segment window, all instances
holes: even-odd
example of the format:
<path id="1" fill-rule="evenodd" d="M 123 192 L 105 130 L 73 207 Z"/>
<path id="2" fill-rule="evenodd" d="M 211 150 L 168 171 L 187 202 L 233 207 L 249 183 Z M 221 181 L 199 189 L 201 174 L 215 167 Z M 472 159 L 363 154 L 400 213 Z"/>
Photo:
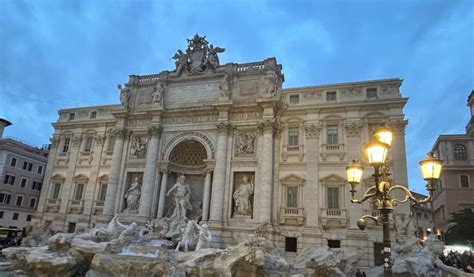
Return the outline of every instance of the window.
<path id="1" fill-rule="evenodd" d="M 72 222 L 69 222 L 68 227 L 68 233 L 74 233 L 76 227 L 76 223 Z"/>
<path id="2" fill-rule="evenodd" d="M 339 188 L 337 187 L 328 187 L 327 190 L 327 208 L 330 209 L 339 209 Z"/>
<path id="3" fill-rule="evenodd" d="M 455 161 L 456 160 L 467 160 L 466 148 L 464 145 L 460 144 L 455 144 L 453 147 L 453 151 Z"/>
<path id="4" fill-rule="evenodd" d="M 14 185 L 15 177 L 15 176 L 10 174 L 6 174 L 4 178 L 4 184 L 7 184 Z"/>
<path id="5" fill-rule="evenodd" d="M 467 175 L 460 175 L 460 186 L 463 188 L 469 188 L 469 179 Z"/>
<path id="6" fill-rule="evenodd" d="M 71 121 L 75 119 L 75 113 L 69 113 L 68 118 L 69 121 Z"/>
<path id="7" fill-rule="evenodd" d="M 84 148 L 84 152 L 89 152 L 87 153 L 91 152 L 93 140 L 93 137 L 91 136 L 87 136 L 85 140 Z"/>
<path id="8" fill-rule="evenodd" d="M 19 195 L 17 195 L 16 202 L 16 206 L 22 206 L 23 198 L 23 196 Z"/>
<path id="9" fill-rule="evenodd" d="M 21 177 L 20 187 L 23 188 L 25 188 L 27 186 L 28 178 L 25 177 Z"/>
<path id="10" fill-rule="evenodd" d="M 32 216 L 31 215 L 27 215 L 26 221 L 30 222 L 32 218 Z"/>
<path id="11" fill-rule="evenodd" d="M 340 248 L 340 240 L 328 240 L 328 247 L 331 248 Z"/>
<path id="12" fill-rule="evenodd" d="M 29 207 L 31 208 L 35 208 L 36 206 L 36 198 L 33 197 L 31 198 L 30 199 Z"/>
<path id="13" fill-rule="evenodd" d="M 326 93 L 326 101 L 331 102 L 337 101 L 336 100 L 336 91 L 329 91 L 327 92 Z"/>
<path id="14" fill-rule="evenodd" d="M 338 126 L 336 125 L 331 125 L 327 126 L 327 144 L 338 144 Z"/>
<path id="15" fill-rule="evenodd" d="M 34 190 L 41 191 L 42 185 L 42 183 L 37 181 L 33 181 L 32 189 Z"/>
<path id="16" fill-rule="evenodd" d="M 285 237 L 285 251 L 288 252 L 297 252 L 297 238 L 293 237 Z"/>
<path id="17" fill-rule="evenodd" d="M 19 214 L 17 213 L 13 213 L 12 218 L 12 220 L 18 220 Z"/>
<path id="18" fill-rule="evenodd" d="M 292 104 L 298 104 L 299 102 L 299 94 L 293 94 L 295 95 L 290 95 L 289 98 L 289 103 Z"/>
<path id="19" fill-rule="evenodd" d="M 101 184 L 99 188 L 98 202 L 99 201 L 105 201 L 107 188 L 107 184 Z"/>
<path id="20" fill-rule="evenodd" d="M 32 171 L 33 164 L 30 162 L 25 161 L 23 165 L 23 169 L 25 170 Z"/>
<path id="21" fill-rule="evenodd" d="M 67 153 L 69 151 L 70 139 L 71 138 L 65 138 L 64 141 L 62 151 L 63 153 Z"/>
<path id="22" fill-rule="evenodd" d="M 89 117 L 91 119 L 95 119 L 97 116 L 97 111 L 91 111 Z"/>
<path id="23" fill-rule="evenodd" d="M 76 184 L 75 192 L 74 193 L 74 198 L 72 199 L 77 200 L 81 200 L 82 198 L 83 191 L 84 187 L 84 184 Z"/>
<path id="24" fill-rule="evenodd" d="M 8 204 L 10 203 L 11 195 L 10 193 L 4 192 L 0 192 L 0 203 Z"/>
<path id="25" fill-rule="evenodd" d="M 292 128 L 288 128 L 288 145 L 295 146 L 299 145 L 299 128 L 297 127 L 290 127 Z"/>
<path id="26" fill-rule="evenodd" d="M 0 211 L 0 219 L 3 218 L 4 214 L 4 212 L 2 211 Z"/>
<path id="27" fill-rule="evenodd" d="M 370 99 L 377 99 L 377 88 L 367 88 L 366 93 L 367 91 L 367 98 Z"/>
<path id="28" fill-rule="evenodd" d="M 59 195 L 61 187 L 61 184 L 59 183 L 54 183 L 51 197 L 53 199 L 59 199 Z"/>
<path id="29" fill-rule="evenodd" d="M 298 187 L 287 187 L 287 200 L 286 207 L 288 207 L 297 208 L 298 206 L 297 200 L 298 196 Z"/>
<path id="30" fill-rule="evenodd" d="M 15 167 L 17 163 L 17 158 L 13 157 L 12 157 L 10 161 L 10 165 L 11 167 Z"/>
<path id="31" fill-rule="evenodd" d="M 39 165 L 38 164 L 37 173 L 38 174 L 42 174 L 43 170 L 43 166 Z"/>
<path id="32" fill-rule="evenodd" d="M 116 137 L 114 136 L 109 136 L 109 138 L 107 146 L 107 152 L 112 153 L 114 149 L 115 141 Z"/>

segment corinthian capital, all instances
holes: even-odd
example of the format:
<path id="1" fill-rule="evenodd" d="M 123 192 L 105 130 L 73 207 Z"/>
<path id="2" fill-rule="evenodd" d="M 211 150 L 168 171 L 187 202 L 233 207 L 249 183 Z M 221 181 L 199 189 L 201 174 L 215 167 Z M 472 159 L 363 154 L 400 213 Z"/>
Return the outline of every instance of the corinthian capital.
<path id="1" fill-rule="evenodd" d="M 320 124 L 308 124 L 304 126 L 305 134 L 307 138 L 319 138 L 319 136 L 321 128 L 322 128 Z"/>
<path id="2" fill-rule="evenodd" d="M 262 121 L 258 124 L 258 130 L 262 133 L 268 132 L 272 132 L 273 131 L 275 126 L 274 125 L 274 121 L 272 120 L 266 119 Z"/>
<path id="3" fill-rule="evenodd" d="M 114 135 L 118 138 L 124 139 L 130 136 L 131 135 L 131 131 L 125 128 L 121 128 L 119 129 L 115 129 L 113 132 Z"/>
<path id="4" fill-rule="evenodd" d="M 157 136 L 157 137 L 161 135 L 162 131 L 162 127 L 158 125 L 159 126 L 152 126 L 148 128 L 148 132 L 149 136 L 154 137 L 152 136 Z"/>
<path id="5" fill-rule="evenodd" d="M 232 131 L 233 130 L 233 126 L 230 123 L 226 122 L 221 122 L 216 125 L 217 129 L 217 131 L 219 134 L 224 133 L 228 133 Z"/>
<path id="6" fill-rule="evenodd" d="M 348 122 L 344 123 L 344 126 L 347 136 L 359 136 L 361 132 L 362 127 L 362 123 L 358 121 L 351 121 L 353 122 Z"/>
<path id="7" fill-rule="evenodd" d="M 398 134 L 405 134 L 405 129 L 408 123 L 408 120 L 400 119 L 390 119 L 387 123 L 387 127 L 391 128 Z"/>

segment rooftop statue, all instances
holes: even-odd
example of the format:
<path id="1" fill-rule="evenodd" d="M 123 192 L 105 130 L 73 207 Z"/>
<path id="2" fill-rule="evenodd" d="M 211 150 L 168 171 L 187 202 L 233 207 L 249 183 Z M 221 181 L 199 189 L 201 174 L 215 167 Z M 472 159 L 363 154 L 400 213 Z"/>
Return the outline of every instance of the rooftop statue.
<path id="1" fill-rule="evenodd" d="M 176 65 L 175 76 L 178 77 L 184 70 L 191 74 L 201 73 L 210 68 L 213 72 L 220 64 L 219 63 L 218 53 L 221 53 L 225 51 L 225 48 L 215 47 L 211 44 L 210 46 L 205 36 L 200 37 L 197 33 L 193 38 L 187 40 L 188 46 L 185 52 L 178 50 L 172 58 L 175 60 L 175 67 Z"/>

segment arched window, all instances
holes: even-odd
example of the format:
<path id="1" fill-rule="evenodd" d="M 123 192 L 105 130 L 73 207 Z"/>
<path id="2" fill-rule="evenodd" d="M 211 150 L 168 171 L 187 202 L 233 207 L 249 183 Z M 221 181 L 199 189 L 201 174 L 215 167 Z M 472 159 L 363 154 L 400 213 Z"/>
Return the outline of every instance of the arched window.
<path id="1" fill-rule="evenodd" d="M 466 148 L 464 145 L 460 144 L 455 144 L 453 147 L 453 152 L 455 161 L 456 160 L 467 160 L 467 157 Z"/>

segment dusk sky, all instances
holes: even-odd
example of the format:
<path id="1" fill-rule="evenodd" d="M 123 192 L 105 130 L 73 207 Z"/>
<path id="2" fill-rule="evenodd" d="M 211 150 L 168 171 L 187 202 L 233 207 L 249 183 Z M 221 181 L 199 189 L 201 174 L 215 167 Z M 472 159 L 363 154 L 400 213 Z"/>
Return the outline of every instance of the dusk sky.
<path id="1" fill-rule="evenodd" d="M 37 146 L 48 143 L 53 131 L 51 124 L 58 119 L 57 110 L 68 107 L 119 104 L 118 83 L 126 83 L 130 74 L 151 74 L 174 69 L 174 63 L 170 58 L 176 50 L 186 48 L 186 40 L 195 34 L 206 35 L 209 42 L 227 49 L 220 55 L 221 65 L 230 62 L 242 63 L 262 60 L 274 56 L 282 66 L 285 76 L 284 88 L 343 82 L 391 78 L 404 79 L 401 89 L 403 96 L 410 98 L 404 110 L 409 123 L 406 133 L 409 186 L 416 191 L 425 193 L 424 184 L 417 164 L 432 146 L 438 135 L 464 133 L 470 115 L 465 102 L 474 85 L 474 1 L 232 1 L 34 1 L 0 0 L 0 116 L 14 123 L 7 128 L 4 135 L 14 137 Z"/>

